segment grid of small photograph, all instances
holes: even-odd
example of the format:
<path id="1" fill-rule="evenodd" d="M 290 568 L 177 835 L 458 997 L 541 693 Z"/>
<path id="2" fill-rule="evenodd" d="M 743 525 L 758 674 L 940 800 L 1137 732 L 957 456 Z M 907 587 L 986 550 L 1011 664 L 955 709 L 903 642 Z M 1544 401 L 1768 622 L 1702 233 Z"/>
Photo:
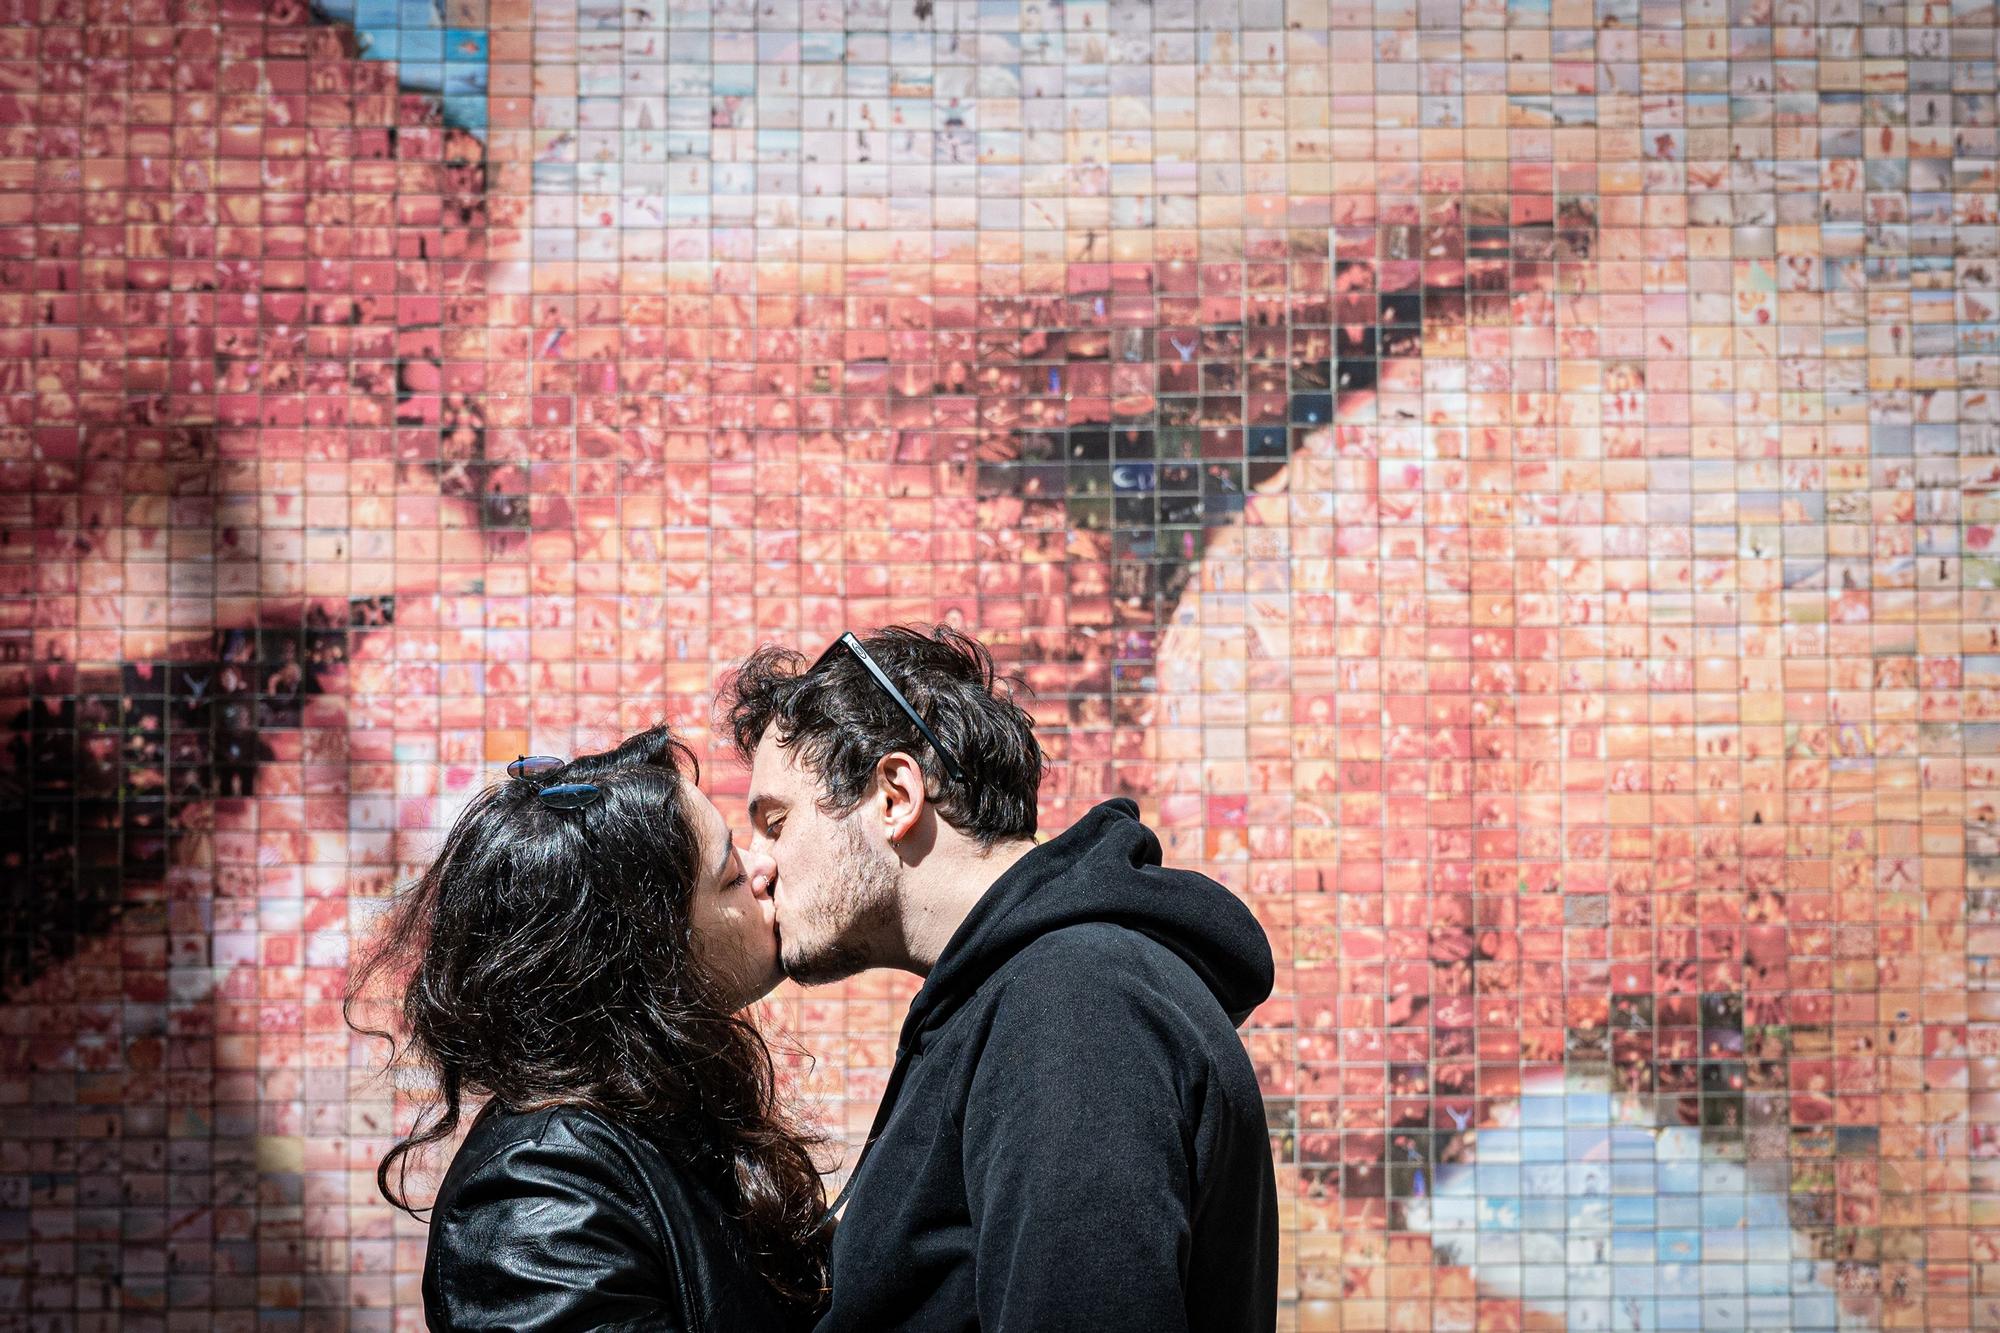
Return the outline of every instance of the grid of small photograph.
<path id="1" fill-rule="evenodd" d="M 1168 854 L 1242 894 L 1274 942 L 1279 987 L 1242 1034 L 1262 1080 L 1281 1195 L 1283 1330 L 1946 1330 L 2000 1327 L 2000 43 L 1991 0 L 324 0 L 0 0 L 0 1328 L 419 1329 L 424 1227 L 380 1198 L 373 1168 L 428 1094 L 380 1076 L 384 1050 L 342 1020 L 349 963 L 390 893 L 419 873 L 455 814 L 518 753 L 573 753 L 665 719 L 694 745 L 725 812 L 747 781 L 712 717 L 719 682 L 761 642 L 817 652 L 845 628 L 946 621 L 974 633 L 1027 685 L 1049 767 L 1041 823 L 1059 830 L 1108 795 L 1134 796 Z M 837 1140 L 858 1141 L 881 1093 L 913 977 L 877 974 L 765 1003 L 794 1095 Z"/>

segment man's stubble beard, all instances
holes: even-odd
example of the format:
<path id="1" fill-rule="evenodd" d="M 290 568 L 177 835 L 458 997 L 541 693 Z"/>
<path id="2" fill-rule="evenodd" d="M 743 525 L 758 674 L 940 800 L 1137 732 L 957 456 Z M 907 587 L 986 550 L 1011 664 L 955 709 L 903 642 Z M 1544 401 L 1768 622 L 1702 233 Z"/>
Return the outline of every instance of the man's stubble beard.
<path id="1" fill-rule="evenodd" d="M 809 941 L 818 941 L 808 953 L 793 953 L 794 940 L 781 934 L 781 963 L 786 976 L 803 985 L 822 985 L 844 980 L 879 964 L 869 948 L 871 942 L 893 938 L 898 917 L 897 882 L 894 862 L 873 852 L 855 820 L 843 819 L 839 846 L 820 880 L 828 889 L 810 915 Z"/>

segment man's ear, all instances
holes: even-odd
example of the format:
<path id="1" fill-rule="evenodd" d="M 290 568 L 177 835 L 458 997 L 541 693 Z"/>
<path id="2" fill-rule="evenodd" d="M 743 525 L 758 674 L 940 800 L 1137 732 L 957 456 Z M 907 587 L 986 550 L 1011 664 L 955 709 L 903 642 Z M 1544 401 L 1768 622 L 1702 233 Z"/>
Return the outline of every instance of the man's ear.
<path id="1" fill-rule="evenodd" d="M 882 817 L 884 837 L 891 845 L 899 842 L 917 825 L 927 805 L 927 795 L 922 768 L 909 754 L 894 750 L 878 762 L 876 769 L 877 792 L 876 801 Z"/>

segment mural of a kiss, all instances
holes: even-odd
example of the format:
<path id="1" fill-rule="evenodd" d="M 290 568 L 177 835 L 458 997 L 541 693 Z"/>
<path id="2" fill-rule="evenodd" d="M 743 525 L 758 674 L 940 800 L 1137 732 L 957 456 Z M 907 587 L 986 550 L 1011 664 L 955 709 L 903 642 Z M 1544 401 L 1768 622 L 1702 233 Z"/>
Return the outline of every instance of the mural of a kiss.
<path id="1" fill-rule="evenodd" d="M 1175 860 L 1215 874 L 1257 910 L 1281 959 L 1279 993 L 1248 1025 L 1285 1192 L 1285 1328 L 1967 1328 L 1991 1325 L 1999 1034 L 1994 973 L 2000 264 L 1992 7 L 1777 4 L 894 3 L 301 5 L 55 1 L 9 8 L 0 35 L 0 1073 L 0 1303 L 49 1325 L 414 1327 L 422 1229 L 375 1197 L 372 1164 L 423 1094 L 376 1078 L 381 1052 L 340 1020 L 351 946 L 466 798 L 518 753 L 568 753 L 665 718 L 693 739 L 724 805 L 743 780 L 709 730 L 716 681 L 764 640 L 815 651 L 847 627 L 945 619 L 977 632 L 1028 685 L 1051 765 L 1042 823 L 1061 828 L 1106 794 L 1136 795 Z M 766 1006 L 814 1058 L 791 1073 L 836 1136 L 868 1124 L 910 982 L 876 975 Z"/>

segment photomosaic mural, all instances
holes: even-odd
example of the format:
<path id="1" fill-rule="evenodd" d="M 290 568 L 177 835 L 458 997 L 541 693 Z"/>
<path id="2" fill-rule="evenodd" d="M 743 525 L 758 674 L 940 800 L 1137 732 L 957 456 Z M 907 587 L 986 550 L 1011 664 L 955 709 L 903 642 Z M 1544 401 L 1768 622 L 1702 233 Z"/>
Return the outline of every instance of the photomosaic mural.
<path id="1" fill-rule="evenodd" d="M 2000 227 L 1995 6 L 1832 0 L 1155 0 L 623 0 L 5 0 L 0 63 L 0 879 L 6 882 L 0 1018 L 0 1305 L 28 1328 L 418 1328 L 423 1228 L 376 1195 L 372 1165 L 421 1101 L 340 1018 L 350 950 L 466 799 L 518 753 L 576 751 L 665 718 L 683 729 L 726 810 L 744 777 L 711 727 L 717 681 L 766 639 L 817 650 L 845 628 L 946 620 L 977 632 L 1028 687 L 1050 763 L 1042 823 L 1059 829 L 1108 794 L 1135 796 L 1174 859 L 1242 893 L 1274 941 L 1279 991 L 1248 1023 L 1283 1194 L 1285 1329 L 1963 1329 L 2000 1327 Z M 910 979 L 873 976 L 765 1005 L 794 1045 L 787 1081 L 837 1139 L 858 1138 L 880 1093 Z"/>

